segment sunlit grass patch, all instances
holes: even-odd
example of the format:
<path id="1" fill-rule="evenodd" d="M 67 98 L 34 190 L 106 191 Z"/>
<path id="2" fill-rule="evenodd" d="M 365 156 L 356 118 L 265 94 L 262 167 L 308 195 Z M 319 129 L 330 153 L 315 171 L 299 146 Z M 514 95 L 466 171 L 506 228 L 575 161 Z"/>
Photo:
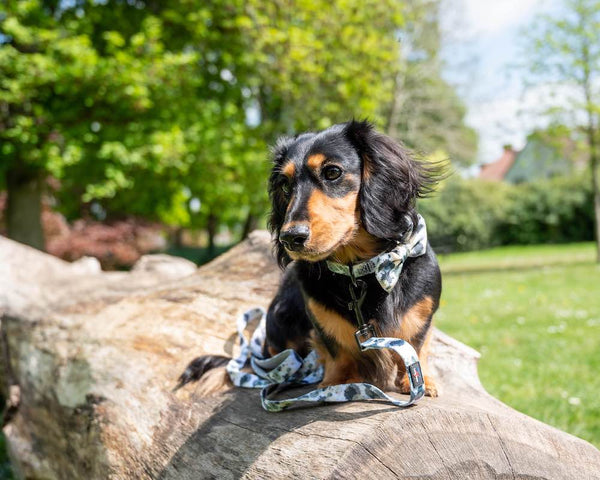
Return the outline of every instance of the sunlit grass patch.
<path id="1" fill-rule="evenodd" d="M 480 351 L 482 355 L 479 370 L 482 383 L 491 394 L 520 411 L 585 439 L 600 447 L 600 286 L 600 266 L 593 263 L 594 249 L 590 243 L 559 246 L 519 247 L 498 248 L 485 252 L 452 255 L 441 258 L 444 281 L 442 305 L 437 316 L 437 325 L 446 332 Z"/>
<path id="2" fill-rule="evenodd" d="M 532 268 L 558 264 L 591 263 L 595 257 L 595 247 L 592 242 L 576 243 L 560 245 L 544 245 L 508 246 L 479 251 L 441 255 L 439 255 L 439 259 L 445 273 L 507 269 Z"/>

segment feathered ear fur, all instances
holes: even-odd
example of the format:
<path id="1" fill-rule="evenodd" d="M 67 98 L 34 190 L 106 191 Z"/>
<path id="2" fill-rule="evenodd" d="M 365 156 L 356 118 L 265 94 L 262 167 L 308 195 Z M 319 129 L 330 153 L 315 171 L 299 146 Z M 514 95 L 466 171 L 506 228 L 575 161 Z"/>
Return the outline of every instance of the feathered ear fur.
<path id="1" fill-rule="evenodd" d="M 284 248 L 278 240 L 279 234 L 285 218 L 287 203 L 279 187 L 278 182 L 282 167 L 286 159 L 289 148 L 294 141 L 293 137 L 280 137 L 276 142 L 272 149 L 271 154 L 273 165 L 269 181 L 269 195 L 271 202 L 271 210 L 268 221 L 268 227 L 273 236 L 273 248 L 279 265 L 282 269 L 291 261 Z"/>
<path id="2" fill-rule="evenodd" d="M 434 191 L 436 185 L 444 176 L 443 167 L 439 164 L 427 164 L 414 160 L 406 149 L 388 136 L 376 132 L 368 121 L 352 121 L 347 123 L 344 131 L 347 138 L 354 146 L 362 160 L 362 182 L 359 197 L 362 224 L 368 233 L 382 239 L 401 240 L 404 233 L 411 227 L 406 216 L 416 225 L 417 217 L 415 206 L 416 199 L 423 197 Z"/>

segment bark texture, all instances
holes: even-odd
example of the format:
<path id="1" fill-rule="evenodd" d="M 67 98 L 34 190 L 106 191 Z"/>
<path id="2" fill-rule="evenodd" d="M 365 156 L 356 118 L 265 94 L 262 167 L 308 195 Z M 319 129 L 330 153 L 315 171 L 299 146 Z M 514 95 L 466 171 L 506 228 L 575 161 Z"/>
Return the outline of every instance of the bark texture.
<path id="1" fill-rule="evenodd" d="M 600 478 L 600 452 L 588 443 L 514 411 L 484 392 L 475 369 L 479 353 L 436 331 L 432 366 L 437 373 L 440 398 L 426 398 L 406 411 L 380 403 L 351 403 L 273 413 L 262 411 L 257 391 L 237 389 L 203 398 L 197 383 L 173 392 L 178 377 L 192 359 L 201 354 L 237 354 L 234 318 L 248 307 L 269 304 L 280 274 L 271 255 L 268 234 L 255 231 L 248 240 L 199 270 L 182 260 L 161 256 L 145 257 L 131 273 L 104 273 L 89 259 L 71 265 L 0 237 L 0 306 L 5 353 L 2 382 L 14 405 L 4 429 L 12 456 L 22 477 L 40 479 L 112 479 L 293 478 L 453 479 L 512 478 L 589 479 Z"/>

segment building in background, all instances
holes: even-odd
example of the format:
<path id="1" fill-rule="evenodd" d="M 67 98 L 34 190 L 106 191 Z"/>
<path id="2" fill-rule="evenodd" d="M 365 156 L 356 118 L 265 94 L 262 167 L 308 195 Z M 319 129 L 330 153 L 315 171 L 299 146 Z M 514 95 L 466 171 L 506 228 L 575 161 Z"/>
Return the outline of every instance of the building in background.
<path id="1" fill-rule="evenodd" d="M 569 154 L 569 148 L 559 147 L 545 140 L 543 135 L 535 134 L 529 137 L 527 143 L 523 149 L 519 151 L 514 150 L 511 145 L 506 145 L 502 154 L 496 161 L 482 165 L 477 178 L 493 181 L 504 181 L 515 184 L 572 173 L 577 164 Z"/>
<path id="2" fill-rule="evenodd" d="M 506 145 L 500 158 L 495 161 L 482 165 L 479 172 L 478 178 L 485 180 L 498 181 L 504 180 L 506 175 L 513 165 L 518 152 L 513 149 L 511 145 Z"/>

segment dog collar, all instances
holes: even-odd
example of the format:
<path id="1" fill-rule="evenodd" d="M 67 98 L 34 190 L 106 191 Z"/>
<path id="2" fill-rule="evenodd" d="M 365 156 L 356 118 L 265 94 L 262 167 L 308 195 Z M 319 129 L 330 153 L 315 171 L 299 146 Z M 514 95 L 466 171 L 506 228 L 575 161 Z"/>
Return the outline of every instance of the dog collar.
<path id="1" fill-rule="evenodd" d="M 326 262 L 329 270 L 335 273 L 344 275 L 354 279 L 374 273 L 382 288 L 389 293 L 394 287 L 399 279 L 406 258 L 411 257 L 417 257 L 426 253 L 427 245 L 427 238 L 426 225 L 422 216 L 418 214 L 418 221 L 417 225 L 410 234 L 406 242 L 400 243 L 393 249 L 387 252 L 382 253 L 366 261 L 350 265 L 346 265 L 341 263 L 330 261 Z"/>

